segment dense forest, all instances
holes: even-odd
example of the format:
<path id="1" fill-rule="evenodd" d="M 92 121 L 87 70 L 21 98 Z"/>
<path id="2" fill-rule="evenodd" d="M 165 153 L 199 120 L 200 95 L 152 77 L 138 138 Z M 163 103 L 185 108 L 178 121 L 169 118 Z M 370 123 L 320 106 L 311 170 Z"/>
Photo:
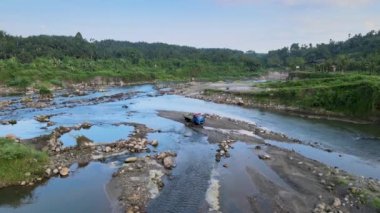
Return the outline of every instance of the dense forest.
<path id="1" fill-rule="evenodd" d="M 348 34 L 349 40 L 336 42 L 332 40 L 327 44 L 322 43 L 315 46 L 311 44 L 307 45 L 293 44 L 289 47 L 285 47 L 278 50 L 270 51 L 266 56 L 266 62 L 265 66 L 270 67 L 276 67 L 280 68 L 287 67 L 294 70 L 298 65 L 300 69 L 308 69 L 325 72 L 330 71 L 352 71 L 376 73 L 380 73 L 380 32 L 372 31 L 363 36 L 360 34 L 352 36 Z"/>
<path id="2" fill-rule="evenodd" d="M 200 79 L 215 80 L 220 79 L 249 77 L 256 76 L 260 71 L 270 68 L 276 69 L 328 71 L 352 71 L 380 73 L 380 32 L 371 31 L 365 35 L 354 35 L 346 41 L 337 42 L 331 41 L 327 44 L 307 45 L 292 44 L 289 48 L 285 47 L 278 50 L 270 51 L 266 54 L 258 54 L 253 51 L 246 52 L 227 49 L 204 49 L 159 43 L 132 42 L 108 40 L 98 41 L 93 40 L 87 41 L 79 32 L 74 36 L 49 36 L 43 35 L 26 37 L 12 36 L 0 30 L 0 81 L 9 85 L 25 87 L 38 80 L 57 84 L 63 80 L 81 80 L 95 76 L 121 77 L 131 81 L 156 80 L 186 80 L 194 77 Z"/>

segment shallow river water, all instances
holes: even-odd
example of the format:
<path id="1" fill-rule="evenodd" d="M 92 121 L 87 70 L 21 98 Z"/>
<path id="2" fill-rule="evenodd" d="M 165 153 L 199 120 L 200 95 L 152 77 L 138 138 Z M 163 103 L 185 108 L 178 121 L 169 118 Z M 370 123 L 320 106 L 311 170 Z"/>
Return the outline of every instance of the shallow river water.
<path id="1" fill-rule="evenodd" d="M 380 125 L 363 125 L 308 119 L 227 105 L 219 104 L 173 95 L 155 96 L 157 92 L 152 85 L 130 87 L 110 89 L 106 92 L 96 92 L 82 97 L 58 97 L 54 99 L 58 107 L 37 110 L 31 109 L 21 109 L 1 112 L 0 120 L 15 119 L 19 122 L 15 125 L 0 126 L 0 136 L 14 134 L 21 138 L 26 139 L 49 133 L 58 126 L 73 126 L 86 121 L 95 125 L 89 130 L 72 131 L 61 138 L 65 146 L 75 146 L 75 137 L 84 135 L 97 143 L 107 143 L 126 138 L 133 130 L 133 126 L 123 125 L 115 126 L 114 124 L 124 122 L 134 122 L 144 124 L 151 128 L 162 130 L 158 133 L 148 134 L 148 140 L 158 139 L 159 145 L 157 151 L 173 150 L 177 152 L 177 165 L 170 180 L 165 180 L 165 186 L 159 196 L 148 205 L 148 212 L 194 212 L 206 210 L 208 204 L 225 212 L 237 212 L 236 206 L 245 206 L 244 196 L 255 194 L 255 186 L 248 180 L 250 175 L 246 174 L 246 167 L 256 167 L 261 173 L 286 187 L 285 183 L 250 151 L 251 147 L 243 142 L 237 143 L 232 155 L 242 156 L 233 169 L 240 174 L 241 184 L 230 183 L 237 180 L 222 173 L 214 159 L 216 145 L 208 143 L 207 138 L 177 122 L 157 116 L 157 110 L 165 110 L 212 113 L 257 124 L 261 127 L 310 143 L 317 142 L 334 151 L 330 153 L 306 145 L 282 143 L 275 141 L 266 141 L 271 144 L 288 149 L 292 149 L 309 158 L 317 160 L 330 166 L 336 166 L 352 174 L 380 179 Z M 103 162 L 93 162 L 85 166 L 72 165 L 73 174 L 66 178 L 52 178 L 43 184 L 29 188 L 13 187 L 0 190 L 0 212 L 110 212 L 112 203 L 108 200 L 105 186 L 122 161 L 127 156 L 120 156 Z M 65 107 L 61 103 L 105 96 L 129 91 L 138 92 L 131 98 L 126 100 L 89 105 L 83 104 L 73 107 Z M 34 117 L 43 114 L 55 114 L 50 120 L 56 123 L 53 127 L 44 128 L 46 124 L 35 121 Z M 216 201 L 212 186 L 218 187 L 219 184 L 225 187 L 214 193 L 220 193 L 221 202 Z"/>

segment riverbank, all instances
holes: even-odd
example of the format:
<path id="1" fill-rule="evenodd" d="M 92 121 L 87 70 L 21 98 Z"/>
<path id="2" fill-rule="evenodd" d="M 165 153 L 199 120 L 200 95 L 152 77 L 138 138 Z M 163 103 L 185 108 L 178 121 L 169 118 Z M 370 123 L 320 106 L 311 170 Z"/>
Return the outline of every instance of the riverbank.
<path id="1" fill-rule="evenodd" d="M 274 98 L 269 97 L 265 99 L 261 98 L 260 94 L 265 93 L 269 93 L 265 87 L 259 85 L 260 82 L 268 80 L 273 80 L 280 81 L 286 79 L 288 75 L 277 78 L 268 78 L 265 76 L 261 79 L 246 81 L 218 82 L 214 83 L 210 82 L 209 83 L 199 82 L 191 82 L 184 84 L 170 84 L 169 86 L 173 89 L 172 93 L 202 100 L 225 104 L 238 105 L 238 106 L 255 108 L 298 116 L 306 118 L 332 120 L 360 124 L 369 124 L 378 122 L 378 117 L 375 116 L 371 118 L 365 117 L 350 116 L 343 113 L 330 111 L 322 108 L 301 107 L 293 104 L 285 104 Z"/>
<path id="2" fill-rule="evenodd" d="M 250 197 L 252 211 L 262 212 L 268 207 L 274 211 L 307 212 L 339 211 L 348 212 L 373 212 L 380 206 L 376 206 L 380 195 L 380 182 L 370 179 L 365 179 L 353 176 L 337 168 L 331 168 L 294 152 L 279 148 L 266 143 L 265 140 L 272 140 L 281 139 L 289 144 L 290 140 L 285 136 L 280 136 L 275 133 L 268 132 L 253 125 L 243 122 L 216 116 L 207 116 L 207 121 L 204 127 L 194 126 L 185 122 L 183 118 L 183 113 L 177 112 L 162 111 L 158 114 L 163 117 L 183 123 L 192 129 L 208 136 L 210 141 L 220 147 L 226 140 L 229 141 L 229 149 L 221 148 L 216 154 L 216 161 L 221 152 L 224 153 L 220 159 L 219 166 L 232 172 L 234 167 L 238 166 L 229 162 L 239 161 L 239 156 L 234 156 L 232 151 L 228 151 L 235 146 L 236 141 L 243 141 L 255 145 L 255 149 L 250 150 L 277 174 L 286 183 L 276 182 L 269 177 L 264 176 L 254 168 L 248 167 L 247 170 L 251 176 L 253 182 L 259 187 L 258 191 L 262 193 L 260 197 Z"/>

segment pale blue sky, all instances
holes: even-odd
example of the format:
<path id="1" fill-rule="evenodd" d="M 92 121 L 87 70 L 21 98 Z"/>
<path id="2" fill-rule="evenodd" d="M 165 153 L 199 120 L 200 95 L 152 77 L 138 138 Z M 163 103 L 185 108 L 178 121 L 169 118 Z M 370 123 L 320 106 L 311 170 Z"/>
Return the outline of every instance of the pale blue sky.
<path id="1" fill-rule="evenodd" d="M 380 1 L 376 0 L 148 0 L 0 0 L 0 29 L 14 35 L 20 35 L 24 36 L 41 34 L 58 35 L 74 35 L 79 30 L 86 39 L 93 38 L 99 40 L 109 38 L 119 40 L 157 42 L 161 42 L 199 47 L 211 47 L 228 48 L 261 52 L 288 46 L 292 43 L 297 42 L 302 44 L 328 42 L 330 38 L 334 40 L 345 40 L 348 34 L 365 33 L 371 30 L 380 30 Z"/>

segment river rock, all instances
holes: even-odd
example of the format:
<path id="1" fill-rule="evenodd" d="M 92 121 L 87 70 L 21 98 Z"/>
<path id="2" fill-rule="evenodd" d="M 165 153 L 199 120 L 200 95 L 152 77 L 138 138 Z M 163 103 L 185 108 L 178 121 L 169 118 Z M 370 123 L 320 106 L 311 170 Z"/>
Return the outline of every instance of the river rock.
<path id="1" fill-rule="evenodd" d="M 132 163 L 137 161 L 138 160 L 137 157 L 130 157 L 126 159 L 125 162 L 126 163 Z"/>
<path id="2" fill-rule="evenodd" d="M 92 140 L 91 140 L 85 136 L 81 135 L 83 136 L 80 136 L 76 138 L 77 146 L 80 147 L 86 147 L 94 145 Z"/>
<path id="3" fill-rule="evenodd" d="M 50 176 L 52 171 L 50 170 L 52 169 L 48 168 L 45 170 L 45 174 L 48 176 Z"/>
<path id="4" fill-rule="evenodd" d="M 267 154 L 259 154 L 259 159 L 263 160 L 267 160 L 271 159 L 271 156 Z"/>
<path id="5" fill-rule="evenodd" d="M 17 123 L 17 121 L 15 120 L 9 120 L 8 123 L 12 125 L 18 124 Z"/>
<path id="6" fill-rule="evenodd" d="M 50 121 L 47 123 L 47 127 L 54 126 L 56 124 L 54 122 Z"/>
<path id="7" fill-rule="evenodd" d="M 63 167 L 59 172 L 60 175 L 64 177 L 67 176 L 68 176 L 69 172 L 69 169 L 67 167 Z"/>
<path id="8" fill-rule="evenodd" d="M 163 161 L 164 166 L 166 169 L 170 169 L 174 167 L 174 161 L 173 157 L 169 156 L 168 156 L 164 158 Z"/>
<path id="9" fill-rule="evenodd" d="M 221 158 L 221 156 L 219 152 L 217 152 L 215 156 L 215 160 L 218 162 L 220 162 Z"/>
<path id="10" fill-rule="evenodd" d="M 45 122 L 43 123 L 47 122 L 46 123 L 50 121 L 49 118 L 50 120 L 50 116 L 46 115 L 42 115 L 38 116 L 34 119 L 37 120 L 39 122 Z"/>
<path id="11" fill-rule="evenodd" d="M 192 132 L 190 131 L 186 131 L 188 132 L 185 132 L 184 136 L 187 137 L 191 137 L 192 136 Z"/>
<path id="12" fill-rule="evenodd" d="M 341 200 L 339 198 L 335 197 L 332 205 L 335 207 L 337 207 L 341 206 Z"/>
<path id="13" fill-rule="evenodd" d="M 111 152 L 112 148 L 111 150 L 111 147 L 107 146 L 105 148 L 105 152 L 107 153 Z"/>
<path id="14" fill-rule="evenodd" d="M 222 157 L 225 153 L 225 151 L 224 150 L 220 150 L 220 152 L 219 152 Z"/>
<path id="15" fill-rule="evenodd" d="M 157 158 L 159 160 L 164 159 L 167 155 L 168 154 L 164 152 L 159 154 L 158 153 Z"/>
<path id="16" fill-rule="evenodd" d="M 92 124 L 88 123 L 89 122 L 85 122 L 83 123 L 82 123 L 80 127 L 84 129 L 88 129 L 92 127 Z"/>
<path id="17" fill-rule="evenodd" d="M 56 168 L 54 169 L 53 170 L 53 174 L 58 174 L 59 170 Z"/>
<path id="18" fill-rule="evenodd" d="M 158 145 L 158 141 L 157 140 L 153 140 L 151 143 L 152 146 L 157 147 Z"/>

